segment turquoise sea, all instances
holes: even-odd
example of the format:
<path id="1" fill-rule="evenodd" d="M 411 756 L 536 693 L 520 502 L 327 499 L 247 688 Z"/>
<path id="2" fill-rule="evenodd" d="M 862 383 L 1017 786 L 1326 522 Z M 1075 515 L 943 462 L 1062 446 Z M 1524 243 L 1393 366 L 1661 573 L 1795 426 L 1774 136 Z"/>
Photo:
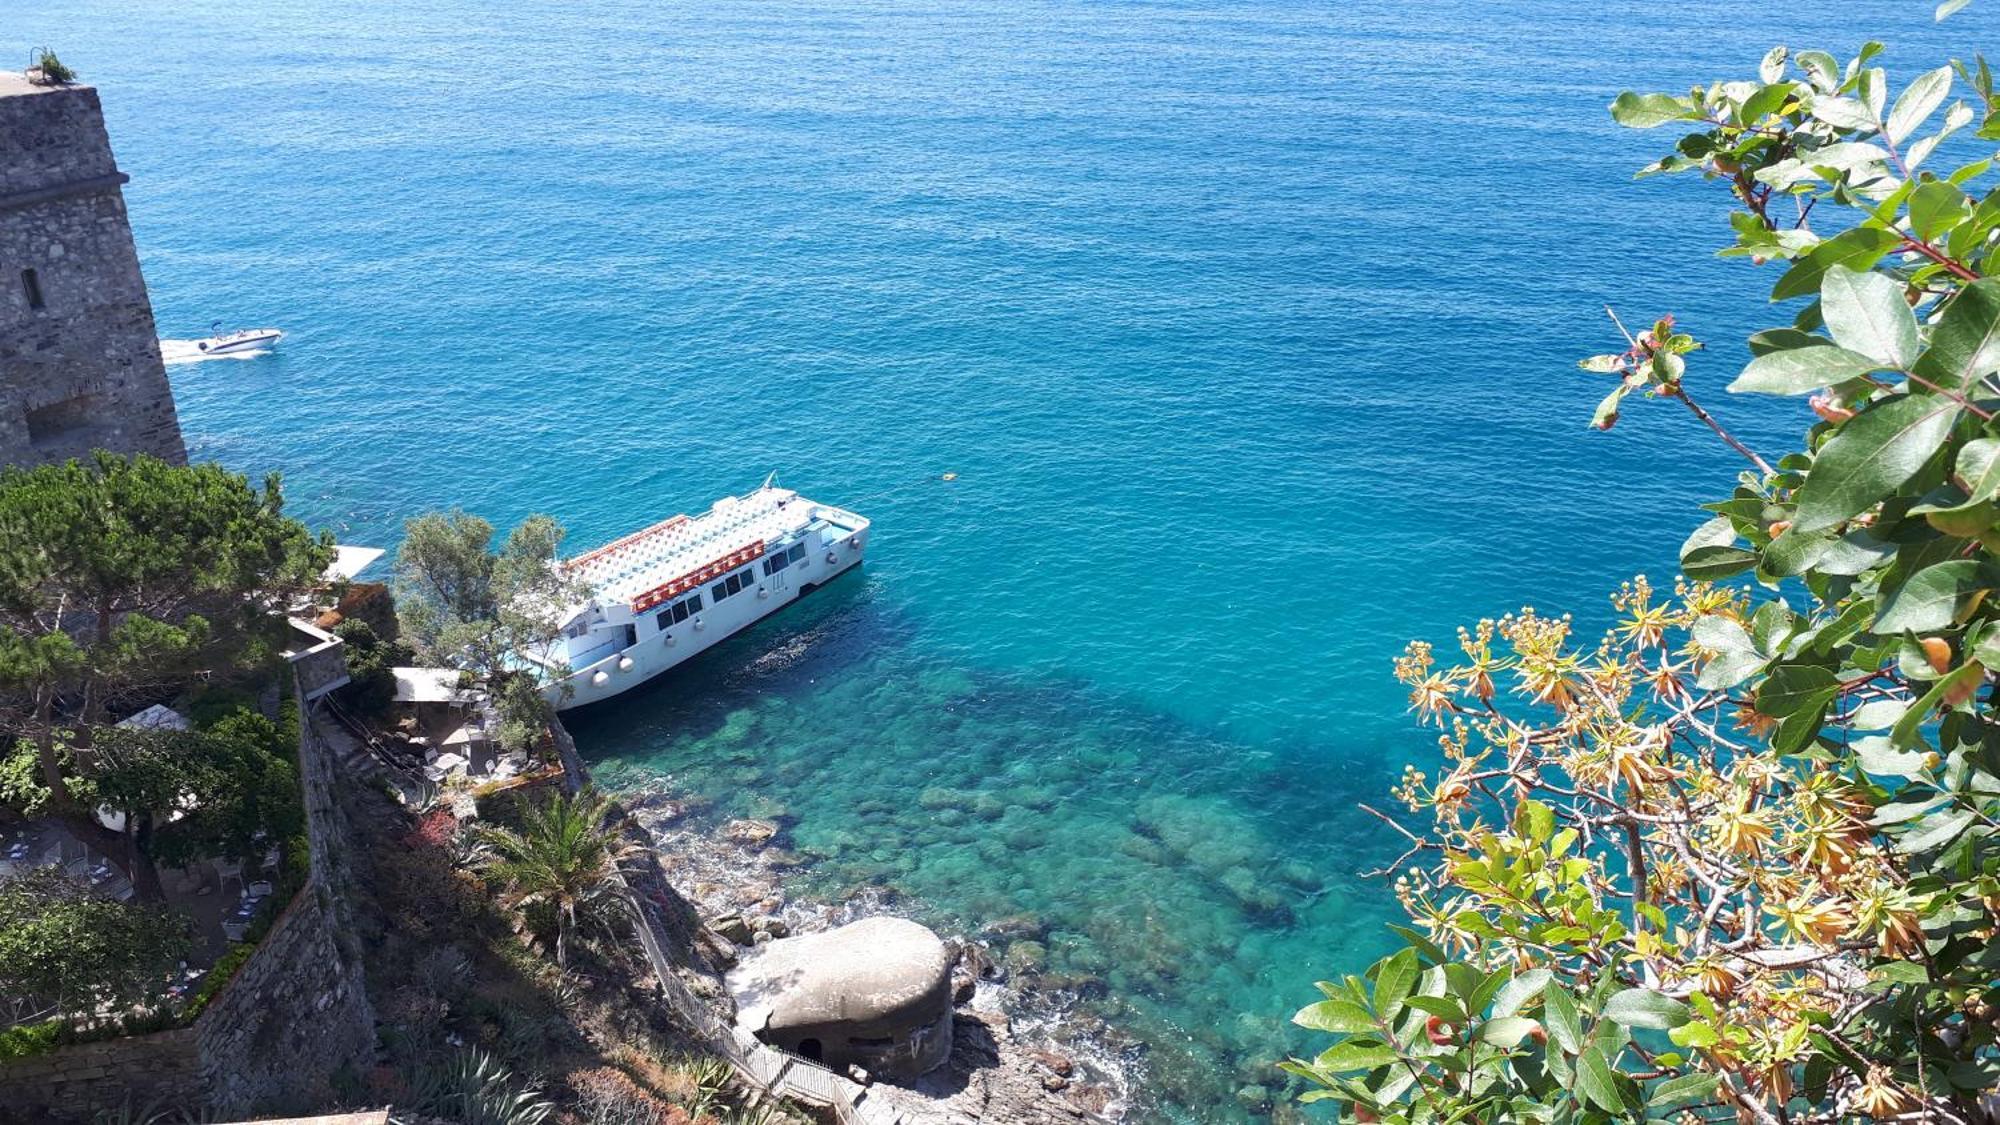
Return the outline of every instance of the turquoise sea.
<path id="1" fill-rule="evenodd" d="M 1726 237 L 1718 189 L 1630 178 L 1669 138 L 1613 129 L 1603 108 L 1615 93 L 1747 74 L 1774 41 L 1852 52 L 1866 31 L 1886 37 L 1895 82 L 1995 39 L 1985 0 L 1940 29 L 1921 0 L 1770 4 L 1585 0 L 898 0 L 673 3 L 421 0 L 369 6 L 305 0 L 15 0 L 0 21 L 0 56 L 45 43 L 101 88 L 163 336 L 199 337 L 212 319 L 288 331 L 276 355 L 171 368 L 192 452 L 246 471 L 284 470 L 294 510 L 354 542 L 392 544 L 404 515 L 456 503 L 505 525 L 534 510 L 558 514 L 580 548 L 759 481 L 766 474 L 877 521 L 866 570 L 647 692 L 573 723 L 586 752 L 625 785 L 663 777 L 715 799 L 717 816 L 782 809 L 819 891 L 882 883 L 923 918 L 953 926 L 1030 913 L 1047 925 L 1049 971 L 1111 989 L 1092 1005 L 1148 1044 L 1145 1119 L 1239 1120 L 1244 1085 L 1281 1089 L 1269 1061 L 1310 1043 L 1285 1025 L 1320 976 L 1356 970 L 1386 946 L 1387 890 L 1358 875 L 1397 849 L 1355 802 L 1380 800 L 1404 761 L 1429 753 L 1388 672 L 1404 641 L 1528 603 L 1602 619 L 1600 593 L 1634 571 L 1668 572 L 1698 497 L 1725 493 L 1737 465 L 1676 406 L 1636 404 L 1611 435 L 1584 427 L 1601 385 L 1571 366 L 1613 340 L 1603 303 L 1641 320 L 1666 309 L 1717 345 L 1692 376 L 1728 422 L 1769 451 L 1801 423 L 1796 403 L 1722 400 L 1771 276 L 1709 255 Z"/>

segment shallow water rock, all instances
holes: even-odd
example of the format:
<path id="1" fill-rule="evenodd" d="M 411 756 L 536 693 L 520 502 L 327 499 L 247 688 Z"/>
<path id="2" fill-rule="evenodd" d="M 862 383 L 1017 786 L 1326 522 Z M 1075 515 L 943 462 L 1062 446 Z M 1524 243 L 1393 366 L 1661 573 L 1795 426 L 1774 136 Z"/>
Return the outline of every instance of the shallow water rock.
<path id="1" fill-rule="evenodd" d="M 1002 965 L 1008 976 L 1035 976 L 1047 970 L 1048 951 L 1040 941 L 1022 940 L 1010 943 L 1003 958 Z"/>
<path id="2" fill-rule="evenodd" d="M 1298 861 L 1287 861 L 1279 866 L 1276 873 L 1279 880 L 1298 890 L 1310 893 L 1319 891 L 1324 885 L 1324 881 L 1317 871 L 1309 864 Z"/>
<path id="3" fill-rule="evenodd" d="M 1023 940 L 1044 941 L 1051 930 L 1047 921 L 1032 913 L 1020 913 L 996 919 L 980 927 L 979 934 L 990 940 L 1007 943 Z"/>
<path id="4" fill-rule="evenodd" d="M 918 797 L 918 805 L 924 809 L 934 811 L 950 808 L 960 809 L 971 803 L 970 796 L 961 790 L 945 787 L 931 787 L 922 790 Z"/>
<path id="5" fill-rule="evenodd" d="M 709 924 L 711 930 L 734 943 L 747 946 L 752 943 L 754 936 L 752 928 L 747 920 L 739 914 L 728 914 L 715 919 Z"/>
<path id="6" fill-rule="evenodd" d="M 748 818 L 729 821 L 722 827 L 721 836 L 731 842 L 748 846 L 761 846 L 776 836 L 781 826 L 773 819 Z"/>

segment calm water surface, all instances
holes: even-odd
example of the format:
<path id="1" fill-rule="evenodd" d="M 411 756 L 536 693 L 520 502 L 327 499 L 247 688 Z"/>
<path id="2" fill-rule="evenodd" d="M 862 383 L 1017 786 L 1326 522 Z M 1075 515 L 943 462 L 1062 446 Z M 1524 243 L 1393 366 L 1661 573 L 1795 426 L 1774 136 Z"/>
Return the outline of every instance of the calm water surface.
<path id="1" fill-rule="evenodd" d="M 1770 276 L 1706 256 L 1725 237 L 1716 195 L 1694 182 L 1629 182 L 1664 140 L 1613 129 L 1602 107 L 1621 87 L 1672 88 L 1748 71 L 1773 41 L 1851 51 L 1867 31 L 1888 38 L 1894 81 L 1991 41 L 1996 18 L 1981 4 L 1939 30 L 1915 0 L 1791 4 L 1445 1 L 647 3 L 15 0 L 0 36 L 13 58 L 44 42 L 101 87 L 163 335 L 200 336 L 211 319 L 288 330 L 278 355 L 171 369 L 192 451 L 246 471 L 284 470 L 295 510 L 356 542 L 391 543 L 406 514 L 456 503 L 501 523 L 552 511 L 583 547 L 780 472 L 783 482 L 870 514 L 879 528 L 866 570 L 648 692 L 574 723 L 585 750 L 620 784 L 665 779 L 716 799 L 718 816 L 782 809 L 822 891 L 881 882 L 942 925 L 1027 913 L 1047 923 L 1050 971 L 1111 985 L 1103 1010 L 1150 1045 L 1151 1118 L 1234 1120 L 1244 1085 L 1281 1088 L 1269 1060 L 1308 1045 L 1284 1024 L 1318 977 L 1357 969 L 1385 946 L 1388 895 L 1359 874 L 1396 850 L 1354 802 L 1378 799 L 1405 760 L 1427 753 L 1387 672 L 1404 640 L 1528 602 L 1591 613 L 1623 574 L 1668 570 L 1697 496 L 1725 492 L 1736 466 L 1682 414 L 1641 404 L 1611 436 L 1584 429 L 1598 386 L 1570 365 L 1611 342 L 1604 302 L 1642 319 L 1669 308 L 1719 348 L 1693 375 L 1709 388 L 1732 376 Z M 1794 404 L 1726 401 L 1718 409 L 1769 449 L 1799 423 Z"/>

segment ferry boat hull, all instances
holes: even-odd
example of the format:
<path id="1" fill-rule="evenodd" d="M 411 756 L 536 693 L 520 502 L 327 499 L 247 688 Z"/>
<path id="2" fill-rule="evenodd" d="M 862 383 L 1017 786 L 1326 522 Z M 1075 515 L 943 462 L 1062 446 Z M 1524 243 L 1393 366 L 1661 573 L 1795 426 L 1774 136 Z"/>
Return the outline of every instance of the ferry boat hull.
<path id="1" fill-rule="evenodd" d="M 717 562 L 631 597 L 619 597 L 627 591 L 612 588 L 593 598 L 566 631 L 567 648 L 550 663 L 543 693 L 560 712 L 606 701 L 649 682 L 765 618 L 861 564 L 870 536 L 870 521 L 851 512 L 782 493 L 804 508 L 802 526 L 787 529 L 777 538 L 754 541 L 722 556 Z M 780 490 L 765 489 L 739 500 L 749 501 Z"/>

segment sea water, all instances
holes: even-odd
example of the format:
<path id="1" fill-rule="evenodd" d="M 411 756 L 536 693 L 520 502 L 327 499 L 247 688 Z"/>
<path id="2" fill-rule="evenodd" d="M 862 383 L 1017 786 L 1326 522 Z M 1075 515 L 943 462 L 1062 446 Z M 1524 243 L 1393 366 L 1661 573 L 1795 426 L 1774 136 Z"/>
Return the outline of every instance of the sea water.
<path id="1" fill-rule="evenodd" d="M 1939 29 L 1917 0 L 1781 4 L 1589 2 L 804 0 L 699 3 L 424 0 L 361 6 L 302 0 L 14 0 L 0 26 L 0 49 L 48 44 L 101 91 L 162 336 L 199 337 L 211 321 L 287 331 L 271 356 L 170 369 L 191 453 L 254 474 L 283 470 L 291 509 L 353 542 L 392 545 L 406 515 L 459 504 L 504 526 L 535 510 L 560 516 L 581 549 L 766 476 L 876 521 L 867 567 L 647 690 L 575 719 L 576 737 L 610 784 L 668 783 L 714 800 L 715 817 L 781 812 L 816 893 L 885 886 L 917 917 L 954 929 L 1027 914 L 1046 930 L 1046 971 L 1101 997 L 1090 1005 L 1147 1045 L 1145 1119 L 1234 1120 L 1283 1088 L 1271 1060 L 1315 1045 L 1285 1022 L 1322 977 L 1358 970 L 1388 946 L 1394 902 L 1365 872 L 1394 858 L 1399 840 L 1358 808 L 1431 751 L 1388 672 L 1404 641 L 1528 603 L 1603 620 L 1602 594 L 1635 570 L 1667 574 L 1700 499 L 1725 494 L 1741 465 L 1676 404 L 1634 402 L 1610 435 L 1584 427 L 1605 381 L 1576 372 L 1575 358 L 1618 346 L 1605 303 L 1636 324 L 1668 310 L 1713 344 L 1689 376 L 1727 425 L 1774 454 L 1805 420 L 1797 402 L 1726 399 L 1746 334 L 1790 315 L 1761 307 L 1773 273 L 1710 257 L 1727 238 L 1720 185 L 1630 178 L 1674 138 L 1614 129 L 1603 108 L 1615 93 L 1749 75 L 1774 42 L 1849 51 L 1880 35 L 1895 83 L 1994 38 L 1984 0 Z"/>

